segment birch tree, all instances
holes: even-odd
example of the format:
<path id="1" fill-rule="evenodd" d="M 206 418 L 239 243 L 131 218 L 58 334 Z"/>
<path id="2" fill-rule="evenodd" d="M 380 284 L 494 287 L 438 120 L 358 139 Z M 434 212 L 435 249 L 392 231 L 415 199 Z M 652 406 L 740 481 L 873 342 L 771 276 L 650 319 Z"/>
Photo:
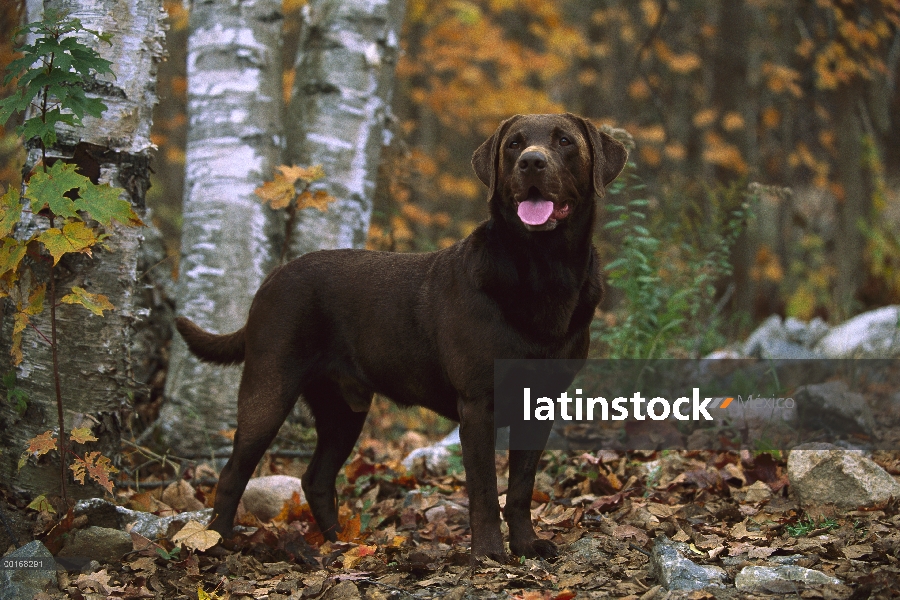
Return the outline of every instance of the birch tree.
<path id="1" fill-rule="evenodd" d="M 253 192 L 279 162 L 281 79 L 280 54 L 281 0 L 213 0 L 194 2 L 191 7 L 187 65 L 188 91 L 188 126 L 181 257 L 178 286 L 178 312 L 207 329 L 224 334 L 244 325 L 252 298 L 270 266 L 270 247 L 267 240 L 267 212 Z M 234 427 L 236 420 L 236 396 L 241 370 L 200 363 L 188 350 L 179 336 L 174 336 L 166 389 L 167 402 L 158 420 L 165 438 L 181 455 L 206 455 L 229 442 L 217 432 Z"/>
<path id="2" fill-rule="evenodd" d="M 146 218 L 144 196 L 149 185 L 150 135 L 152 108 L 156 101 L 156 70 L 164 52 L 164 13 L 159 0 L 56 0 L 45 4 L 79 19 L 85 28 L 112 34 L 109 46 L 88 35 L 80 41 L 95 48 L 111 65 L 116 77 L 101 75 L 88 82 L 85 91 L 108 106 L 100 118 L 84 117 L 84 128 L 57 124 L 57 142 L 47 149 L 47 157 L 78 165 L 80 172 L 98 182 L 123 188 L 136 214 Z M 92 316 L 80 306 L 62 304 L 56 309 L 58 342 L 66 427 L 89 426 L 100 439 L 91 449 L 114 455 L 118 452 L 122 417 L 139 382 L 134 379 L 131 349 L 135 335 L 146 326 L 147 307 L 142 305 L 143 291 L 137 272 L 143 241 L 143 230 L 116 225 L 108 230 L 107 251 L 97 249 L 91 257 L 81 254 L 58 263 L 56 286 L 67 289 L 77 285 L 107 296 L 116 309 L 102 317 Z M 8 404 L 0 403 L 0 447 L 8 449 L 0 454 L 0 481 L 17 489 L 37 493 L 55 493 L 59 488 L 59 468 L 49 465 L 47 459 L 16 469 L 17 460 L 28 439 L 54 426 L 57 413 L 51 364 L 51 350 L 40 331 L 50 331 L 49 310 L 30 319 L 34 327 L 24 330 L 22 345 L 23 358 L 16 370 L 16 387 L 28 396 L 27 410 L 21 416 L 10 412 Z M 3 319 L 0 354 L 0 372 L 10 372 L 11 317 Z M 25 235 L 48 226 L 47 219 L 26 212 L 20 225 Z M 39 2 L 28 2 L 28 21 L 40 21 L 45 6 Z M 33 149 L 28 152 L 28 170 L 40 159 L 41 151 Z"/>
<path id="3" fill-rule="evenodd" d="M 300 211 L 290 232 L 290 254 L 295 257 L 317 249 L 360 247 L 365 246 L 371 215 L 376 176 L 382 148 L 389 140 L 387 121 L 389 117 L 400 29 L 404 12 L 404 0 L 311 0 L 295 66 L 296 74 L 290 109 L 288 137 L 288 162 L 303 165 L 321 165 L 326 175 L 322 187 L 337 200 L 324 212 L 308 209 Z"/>

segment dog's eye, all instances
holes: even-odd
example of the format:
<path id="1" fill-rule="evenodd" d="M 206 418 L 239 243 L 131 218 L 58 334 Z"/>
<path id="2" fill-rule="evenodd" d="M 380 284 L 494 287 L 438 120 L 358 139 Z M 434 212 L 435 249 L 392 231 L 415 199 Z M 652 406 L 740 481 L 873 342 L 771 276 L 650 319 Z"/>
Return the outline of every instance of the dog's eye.
<path id="1" fill-rule="evenodd" d="M 559 145 L 562 146 L 567 146 L 571 144 L 570 138 L 566 137 L 561 137 L 559 141 Z"/>
<path id="2" fill-rule="evenodd" d="M 513 142 L 510 142 L 508 147 L 512 149 L 516 149 L 520 147 L 520 142 L 516 141 L 511 141 Z"/>

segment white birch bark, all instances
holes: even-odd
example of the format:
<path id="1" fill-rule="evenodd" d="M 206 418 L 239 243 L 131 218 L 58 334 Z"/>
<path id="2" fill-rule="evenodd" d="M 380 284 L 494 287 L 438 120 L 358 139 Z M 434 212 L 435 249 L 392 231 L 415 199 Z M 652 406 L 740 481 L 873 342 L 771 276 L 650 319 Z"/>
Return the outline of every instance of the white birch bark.
<path id="1" fill-rule="evenodd" d="M 143 238 L 143 229 L 115 226 L 107 241 L 110 251 L 94 248 L 93 258 L 82 255 L 62 259 L 57 267 L 57 302 L 74 284 L 107 296 L 116 309 L 99 318 L 80 306 L 62 304 L 57 308 L 59 354 L 66 428 L 90 424 L 100 441 L 74 450 L 81 452 L 99 450 L 113 458 L 118 453 L 122 418 L 134 394 L 147 381 L 135 381 L 131 342 L 147 327 L 149 310 L 145 303 L 146 280 L 137 281 Z M 160 0 L 48 0 L 27 2 L 29 20 L 40 20 L 42 9 L 59 8 L 80 19 L 85 28 L 112 33 L 111 46 L 86 35 L 83 41 L 95 47 L 111 63 L 115 76 L 99 76 L 87 86 L 87 93 L 100 98 L 108 107 L 100 118 L 85 117 L 83 128 L 57 126 L 58 143 L 47 150 L 49 156 L 71 161 L 97 176 L 98 181 L 122 187 L 138 215 L 147 221 L 144 200 L 149 181 L 150 131 L 153 105 L 156 101 L 156 69 L 164 53 L 164 13 Z M 29 328 L 23 333 L 23 361 L 17 369 L 18 386 L 28 394 L 28 409 L 21 418 L 11 413 L 5 402 L 0 402 L 0 481 L 9 488 L 32 493 L 59 493 L 59 466 L 51 454 L 18 470 L 15 464 L 30 438 L 56 426 L 57 419 L 50 347 L 37 332 Z M 10 314 L 3 319 L 0 349 L 0 373 L 10 371 L 9 347 L 12 319 Z M 31 322 L 49 338 L 49 306 Z M 37 217 L 22 225 L 31 230 L 48 227 L 47 218 Z M 88 487 L 69 486 L 70 494 L 76 497 L 96 491 Z M 41 154 L 35 149 L 29 153 L 28 166 L 33 166 Z"/>
<path id="2" fill-rule="evenodd" d="M 187 144 L 181 257 L 178 286 L 178 313 L 216 333 L 228 333 L 244 325 L 252 298 L 270 266 L 270 248 L 267 237 L 267 212 L 253 190 L 270 177 L 280 157 L 281 66 L 280 61 L 281 0 L 208 0 L 192 2 L 187 62 L 189 131 Z M 164 438 L 180 455 L 205 456 L 230 443 L 217 432 L 235 427 L 237 391 L 241 369 L 202 364 L 189 353 L 181 337 L 174 335 L 164 405 L 158 422 Z"/>
<path id="3" fill-rule="evenodd" d="M 327 177 L 313 187 L 324 188 L 337 199 L 324 214 L 313 208 L 299 211 L 291 236 L 290 255 L 294 257 L 317 249 L 363 247 L 366 241 L 371 215 L 377 170 L 382 148 L 389 140 L 388 123 L 399 37 L 405 0 L 311 0 L 305 12 L 306 21 L 295 65 L 296 75 L 288 123 L 288 162 L 301 165 L 321 164 Z"/>

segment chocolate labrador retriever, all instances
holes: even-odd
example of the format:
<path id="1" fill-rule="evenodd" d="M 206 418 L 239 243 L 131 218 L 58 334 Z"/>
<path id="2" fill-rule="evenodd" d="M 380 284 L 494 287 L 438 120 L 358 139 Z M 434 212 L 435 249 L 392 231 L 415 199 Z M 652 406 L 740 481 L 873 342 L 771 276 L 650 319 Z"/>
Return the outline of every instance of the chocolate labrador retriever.
<path id="1" fill-rule="evenodd" d="M 192 352 L 203 360 L 220 364 L 244 363 L 238 399 L 238 422 L 232 455 L 220 475 L 212 528 L 229 537 L 238 502 L 255 468 L 300 395 L 314 416 L 319 441 L 302 482 L 314 518 L 327 539 L 334 541 L 339 530 L 335 478 L 357 441 L 375 392 L 403 405 L 421 405 L 458 422 L 470 511 L 472 557 L 505 557 L 496 478 L 493 363 L 496 358 L 585 358 L 589 345 L 589 325 L 602 294 L 600 267 L 591 240 L 596 210 L 595 200 L 617 176 L 628 158 L 624 147 L 583 118 L 570 114 L 554 115 L 517 115 L 507 120 L 475 151 L 472 161 L 477 176 L 489 189 L 489 218 L 467 238 L 446 249 L 432 253 L 408 254 L 355 250 L 331 250 L 308 253 L 269 274 L 255 296 L 244 328 L 227 335 L 210 334 L 183 317 L 176 326 Z M 509 484 L 504 515 L 509 525 L 510 549 L 515 556 L 555 556 L 555 545 L 536 536 L 529 511 L 540 451 L 510 451 Z"/>

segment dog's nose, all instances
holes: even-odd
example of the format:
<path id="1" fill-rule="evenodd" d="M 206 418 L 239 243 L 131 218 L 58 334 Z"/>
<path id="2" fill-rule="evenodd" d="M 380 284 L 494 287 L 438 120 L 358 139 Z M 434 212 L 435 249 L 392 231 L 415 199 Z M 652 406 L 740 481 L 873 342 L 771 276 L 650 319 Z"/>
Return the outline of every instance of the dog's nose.
<path id="1" fill-rule="evenodd" d="M 547 165 L 547 159 L 546 155 L 539 151 L 535 150 L 524 152 L 520 157 L 518 163 L 519 169 L 523 171 L 540 170 L 544 169 Z"/>

